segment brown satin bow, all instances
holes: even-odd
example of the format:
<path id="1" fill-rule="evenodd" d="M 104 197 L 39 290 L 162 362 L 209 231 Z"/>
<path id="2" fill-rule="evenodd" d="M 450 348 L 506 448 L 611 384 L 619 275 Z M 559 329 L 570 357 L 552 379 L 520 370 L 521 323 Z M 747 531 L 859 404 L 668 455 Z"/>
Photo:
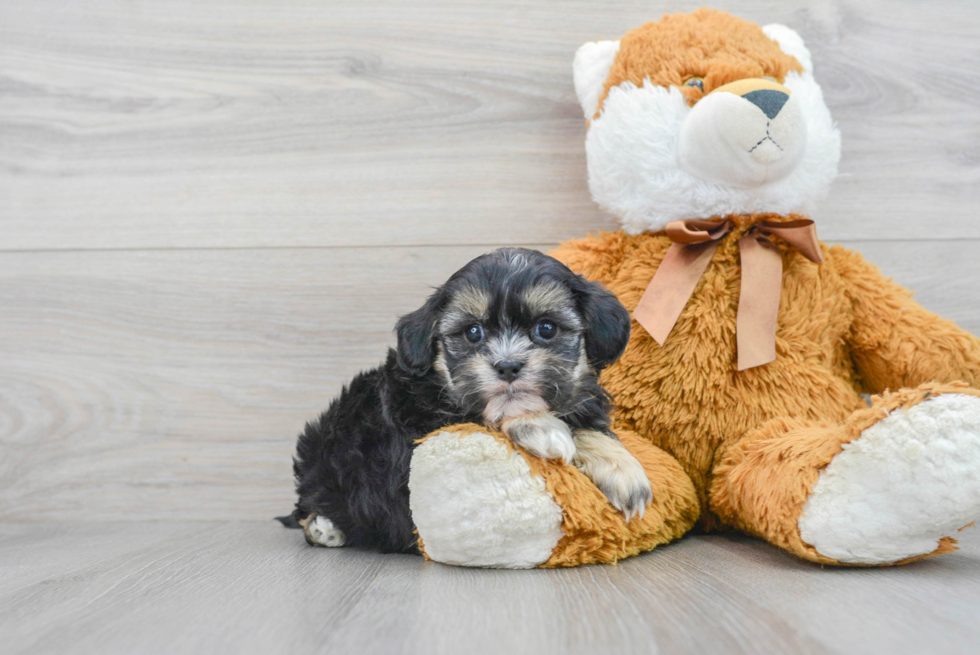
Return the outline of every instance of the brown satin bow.
<path id="1" fill-rule="evenodd" d="M 813 221 L 809 219 L 798 219 L 785 222 L 760 221 L 751 227 L 738 241 L 741 260 L 741 283 L 736 325 L 738 371 L 763 365 L 775 360 L 775 335 L 782 280 L 782 257 L 769 237 L 775 234 L 811 261 L 820 264 L 823 260 Z M 721 240 L 735 227 L 732 219 L 675 220 L 666 226 L 666 233 L 673 242 L 632 315 L 660 345 L 664 343 L 700 280 Z"/>

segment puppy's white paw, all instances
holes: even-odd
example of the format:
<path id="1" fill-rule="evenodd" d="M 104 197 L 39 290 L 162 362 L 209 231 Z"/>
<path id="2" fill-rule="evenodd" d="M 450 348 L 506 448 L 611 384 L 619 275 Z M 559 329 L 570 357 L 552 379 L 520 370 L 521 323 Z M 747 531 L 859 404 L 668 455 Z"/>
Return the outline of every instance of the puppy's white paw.
<path id="1" fill-rule="evenodd" d="M 628 523 L 634 516 L 643 517 L 646 507 L 653 498 L 651 485 L 641 464 L 618 440 L 598 431 L 580 430 L 575 433 L 576 452 L 573 462 L 578 469 L 592 480 L 595 485 L 604 493 L 611 504 L 623 513 Z"/>
<path id="2" fill-rule="evenodd" d="M 570 463 L 574 457 L 576 448 L 569 427 L 561 419 L 550 413 L 538 414 L 510 419 L 503 424 L 502 429 L 512 442 L 522 447 L 535 456 L 547 459 L 561 459 L 566 463 Z"/>
<path id="3" fill-rule="evenodd" d="M 323 516 L 317 516 L 309 522 L 305 528 L 306 533 L 311 542 L 317 545 L 328 547 L 339 547 L 345 544 L 346 538 L 343 532 L 339 529 L 327 518 Z"/>

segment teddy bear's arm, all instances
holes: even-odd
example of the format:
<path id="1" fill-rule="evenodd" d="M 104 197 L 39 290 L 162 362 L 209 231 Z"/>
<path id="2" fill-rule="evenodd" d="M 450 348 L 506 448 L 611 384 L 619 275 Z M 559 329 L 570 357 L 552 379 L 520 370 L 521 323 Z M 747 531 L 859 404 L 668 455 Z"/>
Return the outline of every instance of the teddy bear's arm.
<path id="1" fill-rule="evenodd" d="M 910 291 L 886 277 L 859 254 L 835 245 L 828 251 L 844 281 L 851 303 L 853 319 L 849 340 L 854 360 L 866 391 L 870 393 L 879 393 L 885 390 L 917 386 L 923 383 L 935 381 L 947 383 L 961 379 L 976 388 L 980 383 L 980 339 L 963 330 L 953 323 L 926 310 L 913 300 Z"/>

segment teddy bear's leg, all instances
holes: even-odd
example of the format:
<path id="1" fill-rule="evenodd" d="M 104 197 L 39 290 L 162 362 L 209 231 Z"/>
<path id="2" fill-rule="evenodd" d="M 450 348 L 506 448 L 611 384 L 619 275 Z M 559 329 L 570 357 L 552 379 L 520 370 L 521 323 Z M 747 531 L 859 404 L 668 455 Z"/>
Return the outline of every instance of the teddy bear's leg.
<path id="1" fill-rule="evenodd" d="M 529 465 L 517 450 L 474 426 L 451 426 L 426 438 L 415 450 L 412 457 L 409 485 L 412 516 L 419 533 L 421 550 L 431 559 L 444 563 L 466 566 L 507 568 L 532 568 L 546 561 L 562 537 L 562 509 L 547 490 L 543 478 L 532 475 Z"/>
<path id="2" fill-rule="evenodd" d="M 630 432 L 616 430 L 623 444 L 638 458 L 649 479 L 654 494 L 643 515 L 629 521 L 580 470 L 559 460 L 534 458 L 509 442 L 503 435 L 472 424 L 447 427 L 427 437 L 413 452 L 409 485 L 412 515 L 419 534 L 420 548 L 429 559 L 455 565 L 509 568 L 554 567 L 613 561 L 647 550 L 681 536 L 695 524 L 701 508 L 692 482 L 674 458 Z"/>
<path id="3" fill-rule="evenodd" d="M 980 517 L 980 392 L 961 385 L 926 384 L 874 397 L 870 407 L 857 411 L 840 425 L 820 424 L 798 419 L 773 419 L 730 447 L 716 467 L 710 493 L 712 510 L 727 522 L 811 561 L 830 564 L 871 565 L 899 564 L 954 550 L 953 533 Z"/>

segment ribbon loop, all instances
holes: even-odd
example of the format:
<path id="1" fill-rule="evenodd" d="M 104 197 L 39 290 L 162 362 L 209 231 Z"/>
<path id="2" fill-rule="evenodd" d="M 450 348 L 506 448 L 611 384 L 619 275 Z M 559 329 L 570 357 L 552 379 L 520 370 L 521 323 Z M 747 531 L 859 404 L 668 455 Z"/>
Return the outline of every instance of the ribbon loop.
<path id="1" fill-rule="evenodd" d="M 751 227 L 738 241 L 741 260 L 741 282 L 736 325 L 738 371 L 763 365 L 775 360 L 775 337 L 782 280 L 782 256 L 769 236 L 779 237 L 809 260 L 820 265 L 824 260 L 813 221 L 809 219 L 798 219 L 785 222 L 761 221 Z M 632 315 L 660 345 L 664 343 L 694 291 L 722 239 L 735 228 L 732 219 L 678 220 L 667 224 L 666 232 L 672 243 Z"/>
<path id="2" fill-rule="evenodd" d="M 685 244 L 700 243 L 719 240 L 728 234 L 733 228 L 732 221 L 725 219 L 711 219 L 695 220 L 672 221 L 666 225 L 665 230 L 672 242 Z"/>
<path id="3" fill-rule="evenodd" d="M 766 235 L 773 234 L 780 238 L 811 261 L 818 264 L 823 263 L 824 259 L 817 236 L 814 222 L 810 219 L 798 219 L 781 223 L 766 221 L 762 221 L 754 226 L 751 230 L 758 230 Z"/>

